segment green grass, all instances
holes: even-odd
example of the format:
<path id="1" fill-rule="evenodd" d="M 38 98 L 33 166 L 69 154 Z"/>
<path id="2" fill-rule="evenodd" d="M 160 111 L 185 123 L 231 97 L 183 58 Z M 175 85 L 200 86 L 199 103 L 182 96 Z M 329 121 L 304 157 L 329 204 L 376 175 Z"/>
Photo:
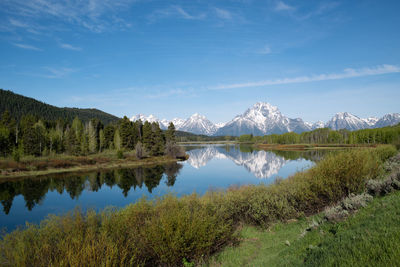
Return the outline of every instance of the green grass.
<path id="1" fill-rule="evenodd" d="M 301 235 L 313 220 L 321 220 L 321 215 L 304 218 L 294 222 L 286 223 L 277 223 L 268 230 L 263 230 L 256 227 L 244 227 L 240 232 L 242 242 L 237 246 L 231 246 L 226 248 L 220 253 L 214 256 L 206 266 L 398 266 L 400 257 L 400 192 L 398 191 L 384 197 L 375 198 L 367 207 L 363 208 L 346 220 L 335 224 L 326 222 L 310 231 L 303 238 Z"/>

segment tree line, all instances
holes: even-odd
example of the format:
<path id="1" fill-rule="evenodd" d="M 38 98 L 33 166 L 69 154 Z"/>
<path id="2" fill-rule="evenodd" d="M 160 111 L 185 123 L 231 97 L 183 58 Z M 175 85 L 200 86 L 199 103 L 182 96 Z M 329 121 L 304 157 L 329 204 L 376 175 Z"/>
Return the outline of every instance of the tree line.
<path id="1" fill-rule="evenodd" d="M 269 144 L 391 144 L 400 145 L 400 123 L 399 125 L 380 128 L 351 131 L 344 129 L 338 130 L 334 130 L 327 128 L 322 128 L 311 131 L 300 133 L 291 132 L 282 134 L 274 134 L 262 136 L 242 135 L 238 138 L 240 142 L 255 142 Z"/>
<path id="2" fill-rule="evenodd" d="M 107 124 L 119 121 L 120 118 L 97 109 L 65 108 L 67 107 L 62 108 L 50 105 L 37 100 L 14 93 L 11 91 L 0 89 L 0 114 L 4 113 L 7 109 L 10 112 L 12 117 L 18 121 L 25 115 L 29 114 L 37 116 L 46 120 L 54 121 L 61 118 L 71 123 L 75 117 L 78 117 L 85 123 L 89 121 L 93 118 L 98 118 L 102 123 Z"/>
<path id="3" fill-rule="evenodd" d="M 119 156 L 124 151 L 130 151 L 134 150 L 136 157 L 141 158 L 148 156 L 158 156 L 167 155 L 175 157 L 184 157 L 184 152 L 176 145 L 175 128 L 172 122 L 164 133 L 161 129 L 158 123 L 141 122 L 140 120 L 132 122 L 126 116 L 117 122 L 112 124 L 105 125 L 98 119 L 95 118 L 83 123 L 77 116 L 71 123 L 62 119 L 50 121 L 29 114 L 22 116 L 18 122 L 11 116 L 10 112 L 6 111 L 1 115 L 0 126 L 0 152 L 2 156 L 6 157 L 12 154 L 17 161 L 20 155 L 48 156 L 53 154 L 84 155 L 99 153 L 105 150 L 114 150 L 119 151 Z"/>

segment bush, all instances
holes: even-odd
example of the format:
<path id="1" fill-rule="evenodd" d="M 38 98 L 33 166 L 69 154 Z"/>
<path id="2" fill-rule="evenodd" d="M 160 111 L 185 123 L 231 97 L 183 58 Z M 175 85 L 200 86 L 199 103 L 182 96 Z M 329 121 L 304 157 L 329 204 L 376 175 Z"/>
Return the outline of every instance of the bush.
<path id="1" fill-rule="evenodd" d="M 14 161 L 19 162 L 20 162 L 21 156 L 22 156 L 22 152 L 21 149 L 17 148 L 14 148 L 12 153 L 12 157 Z"/>
<path id="2" fill-rule="evenodd" d="M 120 159 L 124 159 L 124 155 L 122 150 L 117 150 L 117 158 Z"/>
<path id="3" fill-rule="evenodd" d="M 93 210 L 84 214 L 78 210 L 63 216 L 50 216 L 38 226 L 29 224 L 25 230 L 17 230 L 5 236 L 0 243 L 1 250 L 0 262 L 13 266 L 136 266 L 140 265 L 153 266 L 179 266 L 183 264 L 183 259 L 193 262 L 197 262 L 219 249 L 234 239 L 234 229 L 230 221 L 217 214 L 212 213 L 208 206 L 203 204 L 195 194 L 181 199 L 170 195 L 152 202 L 143 199 L 120 210 L 106 210 L 97 215 Z"/>

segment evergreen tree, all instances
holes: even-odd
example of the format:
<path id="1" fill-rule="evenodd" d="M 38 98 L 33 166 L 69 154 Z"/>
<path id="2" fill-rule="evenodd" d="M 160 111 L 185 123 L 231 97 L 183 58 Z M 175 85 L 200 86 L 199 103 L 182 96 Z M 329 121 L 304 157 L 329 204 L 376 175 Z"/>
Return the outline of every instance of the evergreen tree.
<path id="1" fill-rule="evenodd" d="M 166 142 L 170 142 L 174 143 L 176 142 L 175 131 L 175 127 L 173 123 L 171 121 L 170 123 L 167 130 L 166 129 L 165 134 Z"/>
<path id="2" fill-rule="evenodd" d="M 120 134 L 118 129 L 116 129 L 114 136 L 114 148 L 118 150 L 120 150 L 122 147 L 121 139 Z"/>

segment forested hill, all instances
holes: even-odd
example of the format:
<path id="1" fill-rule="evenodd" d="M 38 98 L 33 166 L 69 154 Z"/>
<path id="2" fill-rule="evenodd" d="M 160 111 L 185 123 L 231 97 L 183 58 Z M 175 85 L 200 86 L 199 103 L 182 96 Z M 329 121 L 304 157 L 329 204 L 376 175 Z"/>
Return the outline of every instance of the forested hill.
<path id="1" fill-rule="evenodd" d="M 61 108 L 44 103 L 31 98 L 16 94 L 11 91 L 0 89 L 0 114 L 7 110 L 9 111 L 11 116 L 18 120 L 24 115 L 30 114 L 48 120 L 56 120 L 60 118 L 71 122 L 77 115 L 82 121 L 86 122 L 93 118 L 97 118 L 104 124 L 108 124 L 119 120 L 120 118 L 96 109 L 65 108 Z"/>

